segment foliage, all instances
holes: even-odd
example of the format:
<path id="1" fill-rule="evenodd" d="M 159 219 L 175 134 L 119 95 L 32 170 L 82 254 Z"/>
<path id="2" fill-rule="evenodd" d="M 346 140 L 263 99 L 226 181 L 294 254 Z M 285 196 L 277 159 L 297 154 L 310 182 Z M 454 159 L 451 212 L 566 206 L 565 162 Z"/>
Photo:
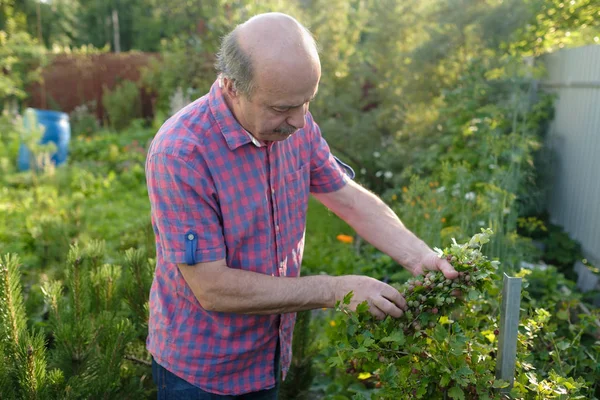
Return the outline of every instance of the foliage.
<path id="1" fill-rule="evenodd" d="M 199 97 L 208 91 L 215 77 L 212 61 L 214 56 L 205 53 L 198 42 L 180 40 L 175 38 L 162 43 L 161 59 L 153 59 L 150 64 L 143 72 L 142 82 L 146 90 L 152 91 L 157 94 L 157 109 L 159 113 L 170 113 L 170 100 L 177 90 L 183 90 L 193 97 Z"/>
<path id="2" fill-rule="evenodd" d="M 562 271 L 567 271 L 572 270 L 576 261 L 581 260 L 583 256 L 580 243 L 574 240 L 559 226 L 552 224 L 549 227 L 547 237 L 543 238 L 541 242 L 545 245 L 546 249 L 543 257 L 544 261 L 557 267 Z"/>
<path id="3" fill-rule="evenodd" d="M 99 130 L 101 125 L 95 115 L 95 102 L 79 105 L 70 113 L 69 118 L 71 128 L 72 136 L 76 136 L 82 134 L 89 135 Z"/>
<path id="4" fill-rule="evenodd" d="M 462 275 L 455 281 L 446 280 L 440 273 L 429 273 L 425 276 L 413 278 L 401 286 L 410 309 L 399 321 L 389 317 L 381 322 L 376 322 L 368 311 L 368 303 L 362 303 L 355 312 L 348 311 L 343 304 L 349 304 L 351 293 L 338 308 L 343 312 L 336 318 L 335 329 L 328 330 L 330 342 L 334 347 L 328 351 L 330 365 L 337 381 L 344 382 L 347 389 L 341 393 L 355 394 L 355 398 L 439 398 L 468 399 L 503 398 L 503 389 L 508 385 L 494 376 L 498 330 L 497 316 L 499 305 L 496 300 L 499 289 L 494 273 L 497 262 L 488 260 L 481 251 L 482 245 L 489 242 L 491 231 L 483 231 L 464 244 L 455 244 L 438 253 L 453 262 Z M 510 393 L 513 398 L 533 399 L 542 398 L 589 398 L 584 396 L 593 392 L 595 366 L 592 360 L 578 371 L 563 367 L 577 365 L 577 361 L 549 363 L 547 359 L 540 359 L 534 348 L 546 344 L 538 339 L 540 335 L 557 345 L 554 360 L 560 360 L 568 342 L 556 340 L 556 326 L 546 326 L 551 314 L 544 309 L 535 309 L 522 322 L 519 338 L 521 349 L 518 353 L 516 383 Z M 459 300 L 450 293 L 458 289 L 462 291 L 465 304 L 456 308 Z M 592 332 L 590 322 L 578 325 L 579 334 Z"/>
<path id="5" fill-rule="evenodd" d="M 19 259 L 15 255 L 8 254 L 0 256 L 0 294 L 4 303 L 3 311 L 0 315 L 0 329 L 3 339 L 0 345 L 0 353 L 3 366 L 0 372 L 0 380 L 3 395 L 7 398 L 33 398 L 47 394 L 51 381 L 51 376 L 46 374 L 46 362 L 44 342 L 44 337 L 40 332 L 27 330 L 25 325 L 26 319 L 24 303 L 18 271 Z"/>
<path id="6" fill-rule="evenodd" d="M 5 109 L 0 116 L 0 177 L 5 177 L 16 170 L 16 162 L 18 155 L 20 140 L 20 135 L 19 126 L 14 120 L 20 118 L 11 114 Z"/>
<path id="7" fill-rule="evenodd" d="M 92 242 L 83 249 L 74 244 L 69 252 L 67 264 L 67 296 L 63 295 L 65 287 L 61 281 L 47 281 L 41 286 L 49 312 L 48 322 L 43 325 L 43 331 L 36 329 L 26 329 L 25 322 L 26 317 L 20 287 L 18 268 L 20 263 L 18 258 L 7 255 L 0 264 L 2 268 L 2 296 L 8 298 L 7 311 L 0 322 L 0 327 L 6 334 L 2 349 L 2 356 L 5 366 L 1 389 L 6 398 L 79 398 L 83 397 L 112 398 L 119 393 L 143 395 L 144 391 L 142 382 L 130 379 L 135 368 L 126 365 L 126 352 L 135 336 L 135 327 L 127 317 L 128 311 L 122 307 L 120 291 L 124 282 L 118 278 L 120 267 L 103 263 L 104 250 L 101 242 Z M 135 303 L 146 304 L 149 287 L 149 281 L 134 280 L 142 294 L 132 299 Z M 129 258 L 128 266 L 133 271 L 137 270 Z"/>
<path id="8" fill-rule="evenodd" d="M 537 241 L 539 247 L 543 249 L 541 256 L 542 261 L 555 267 L 570 278 L 576 280 L 576 275 L 574 269 L 574 264 L 578 261 L 583 259 L 581 244 L 577 241 L 571 238 L 563 228 L 550 222 L 548 215 L 545 213 L 539 216 L 520 217 L 518 223 L 518 229 L 521 234 Z"/>
<path id="9" fill-rule="evenodd" d="M 281 399 L 298 400 L 311 398 L 310 388 L 314 377 L 315 371 L 313 366 L 314 360 L 314 350 L 311 345 L 314 339 L 311 333 L 310 325 L 311 319 L 311 311 L 303 311 L 297 313 L 292 346 L 292 362 L 286 380 L 282 382 L 278 395 Z"/>
<path id="10" fill-rule="evenodd" d="M 116 130 L 122 130 L 128 127 L 134 119 L 141 118 L 142 114 L 141 105 L 140 90 L 137 84 L 132 81 L 126 80 L 118 84 L 111 92 L 105 88 L 103 90 L 102 103 L 108 115 L 108 119 L 111 127 Z"/>
<path id="11" fill-rule="evenodd" d="M 598 19 L 598 11 L 593 0 L 576 0 L 565 2 L 558 0 L 529 0 L 525 2 L 532 17 L 527 25 L 519 28 L 516 32 L 516 39 L 506 47 L 511 51 L 538 56 L 544 53 L 569 46 L 571 47 L 600 42 L 600 23 Z"/>
<path id="12" fill-rule="evenodd" d="M 538 269 L 521 271 L 516 275 L 525 278 L 526 288 L 523 299 L 523 306 L 530 310 L 542 307 L 549 311 L 544 316 L 544 324 L 539 335 L 535 336 L 529 331 L 524 332 L 518 342 L 526 356 L 522 367 L 527 368 L 531 365 L 535 366 L 540 373 L 547 374 L 554 370 L 562 375 L 579 376 L 592 383 L 588 393 L 597 395 L 600 387 L 596 378 L 600 372 L 598 362 L 600 354 L 600 343 L 598 334 L 600 310 L 589 311 L 583 300 L 582 294 L 578 292 L 573 281 L 569 280 L 555 268 L 549 268 L 545 270 Z"/>
<path id="13" fill-rule="evenodd" d="M 8 106 L 9 111 L 13 111 L 7 102 L 25 98 L 26 94 L 24 90 L 26 85 L 40 79 L 40 68 L 45 63 L 46 57 L 43 48 L 36 43 L 26 32 L 17 32 L 13 34 L 0 30 L 0 72 L 0 110 Z"/>
<path id="14" fill-rule="evenodd" d="M 0 100 L 21 99 L 26 84 L 36 80 L 45 53 L 32 37 L 38 37 L 47 48 L 115 47 L 113 12 L 119 17 L 121 50 L 160 51 L 160 59 L 145 73 L 143 90 L 156 92 L 158 111 L 152 132 L 130 118 L 138 114 L 138 88 L 128 82 L 107 98 L 109 120 L 118 133 L 99 130 L 91 110 L 80 109 L 71 116 L 74 134 L 67 167 L 16 173 L 15 161 L 24 126 L 6 113 L 0 121 L 0 254 L 20 253 L 21 259 L 3 257 L 3 297 L 10 293 L 12 313 L 2 314 L 1 329 L 19 336 L 19 342 L 1 342 L 0 385 L 3 396 L 60 398 L 150 396 L 145 345 L 148 291 L 154 265 L 154 235 L 150 222 L 143 164 L 148 140 L 171 112 L 170 100 L 179 89 L 189 100 L 205 93 L 214 80 L 213 61 L 221 36 L 257 12 L 276 10 L 290 13 L 311 28 L 319 44 L 323 74 L 318 97 L 310 107 L 334 153 L 355 166 L 362 184 L 384 197 L 408 227 L 431 245 L 448 246 L 447 255 L 460 252 L 451 239 L 468 242 L 471 233 L 489 225 L 496 233 L 478 253 L 463 254 L 490 268 L 492 259 L 502 259 L 501 270 L 515 272 L 522 261 L 550 260 L 565 265 L 580 257 L 576 244 L 554 228 L 526 218 L 541 213 L 547 191 L 544 162 L 543 131 L 552 114 L 552 97 L 536 96 L 532 82 L 544 73 L 527 59 L 552 49 L 598 42 L 598 6 L 591 0 L 564 2 L 557 0 L 407 0 L 328 0 L 247 2 L 131 1 L 11 0 L 0 3 Z M 364 311 L 350 315 L 318 310 L 299 319 L 294 346 L 296 371 L 287 387 L 309 397 L 342 398 L 395 398 L 422 397 L 473 398 L 498 397 L 491 387 L 503 385 L 494 378 L 499 283 L 482 278 L 488 289 L 459 300 L 447 294 L 452 285 L 466 287 L 466 278 L 446 285 L 437 274 L 429 276 L 444 294 L 413 284 L 407 297 L 417 321 L 373 321 Z M 517 376 L 512 395 L 517 398 L 598 398 L 598 312 L 587 309 L 570 281 L 554 268 L 518 272 L 525 280 Z M 311 200 L 303 274 L 366 274 L 408 289 L 408 273 L 388 257 L 363 242 L 345 223 Z M 546 242 L 545 252 L 535 247 L 531 238 Z M 315 381 L 310 393 L 305 390 L 314 373 Z M 82 317 L 90 324 L 75 324 Z"/>

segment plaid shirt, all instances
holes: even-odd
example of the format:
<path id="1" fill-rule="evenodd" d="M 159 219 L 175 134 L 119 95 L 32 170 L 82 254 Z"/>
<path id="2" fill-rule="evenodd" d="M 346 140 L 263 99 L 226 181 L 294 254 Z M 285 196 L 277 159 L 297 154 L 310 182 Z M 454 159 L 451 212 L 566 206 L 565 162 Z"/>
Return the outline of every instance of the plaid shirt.
<path id="1" fill-rule="evenodd" d="M 281 365 L 284 377 L 291 362 L 291 342 L 296 313 L 277 315 L 250 315 L 208 311 L 203 309 L 180 273 L 176 263 L 192 264 L 226 259 L 228 267 L 274 276 L 299 277 L 302 258 L 307 206 L 310 192 L 330 192 L 342 188 L 346 182 L 343 168 L 347 166 L 332 156 L 327 145 L 311 115 L 307 113 L 305 127 L 283 141 L 261 145 L 238 124 L 225 103 L 219 85 L 215 81 L 209 94 L 188 105 L 164 124 L 152 142 L 146 164 L 146 173 L 157 252 L 157 264 L 150 295 L 149 333 L 146 347 L 159 364 L 183 379 L 208 392 L 225 395 L 236 395 L 275 387 L 274 357 L 278 339 L 281 347 Z"/>

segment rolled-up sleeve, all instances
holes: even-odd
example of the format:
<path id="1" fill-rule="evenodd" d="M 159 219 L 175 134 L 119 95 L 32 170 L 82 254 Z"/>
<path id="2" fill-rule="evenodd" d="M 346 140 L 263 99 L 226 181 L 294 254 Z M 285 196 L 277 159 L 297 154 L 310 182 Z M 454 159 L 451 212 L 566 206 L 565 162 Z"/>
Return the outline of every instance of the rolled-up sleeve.
<path id="1" fill-rule="evenodd" d="M 146 165 L 146 178 L 153 219 L 165 260 L 174 263 L 184 263 L 192 265 L 196 263 L 214 261 L 225 258 L 226 254 L 219 206 L 214 183 L 207 169 L 195 164 L 193 167 L 176 155 L 160 153 L 156 153 L 148 157 Z"/>

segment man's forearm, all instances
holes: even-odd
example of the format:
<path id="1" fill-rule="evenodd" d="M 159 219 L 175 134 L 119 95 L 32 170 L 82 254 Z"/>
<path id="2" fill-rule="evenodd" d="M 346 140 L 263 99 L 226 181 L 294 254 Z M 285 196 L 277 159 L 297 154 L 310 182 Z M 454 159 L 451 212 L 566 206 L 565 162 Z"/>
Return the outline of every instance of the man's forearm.
<path id="1" fill-rule="evenodd" d="M 347 223 L 354 228 L 359 235 L 380 250 L 385 253 L 410 270 L 422 259 L 424 254 L 432 252 L 428 245 L 407 229 L 395 213 L 380 199 L 370 193 L 358 198 L 362 200 L 346 219 Z"/>
<path id="2" fill-rule="evenodd" d="M 314 276 L 293 278 L 289 277 L 275 277 L 253 272 L 230 268 L 225 266 L 215 267 L 206 265 L 191 267 L 181 265 L 180 267 L 191 289 L 203 308 L 212 311 L 229 312 L 249 314 L 272 314 L 292 312 L 334 306 L 336 301 L 335 296 L 335 277 L 327 276 Z"/>

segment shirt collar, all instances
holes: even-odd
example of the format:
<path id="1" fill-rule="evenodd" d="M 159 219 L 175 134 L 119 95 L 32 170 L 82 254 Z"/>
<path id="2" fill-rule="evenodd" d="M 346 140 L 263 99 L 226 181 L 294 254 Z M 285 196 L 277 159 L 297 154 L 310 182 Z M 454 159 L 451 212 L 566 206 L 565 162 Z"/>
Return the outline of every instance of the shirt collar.
<path id="1" fill-rule="evenodd" d="M 239 124 L 231 112 L 225 100 L 220 83 L 221 79 L 217 78 L 211 88 L 209 95 L 209 105 L 211 112 L 217 123 L 222 134 L 223 135 L 230 150 L 234 150 L 241 146 L 249 143 L 253 143 L 257 147 L 265 146 L 266 144 L 258 140 Z"/>

